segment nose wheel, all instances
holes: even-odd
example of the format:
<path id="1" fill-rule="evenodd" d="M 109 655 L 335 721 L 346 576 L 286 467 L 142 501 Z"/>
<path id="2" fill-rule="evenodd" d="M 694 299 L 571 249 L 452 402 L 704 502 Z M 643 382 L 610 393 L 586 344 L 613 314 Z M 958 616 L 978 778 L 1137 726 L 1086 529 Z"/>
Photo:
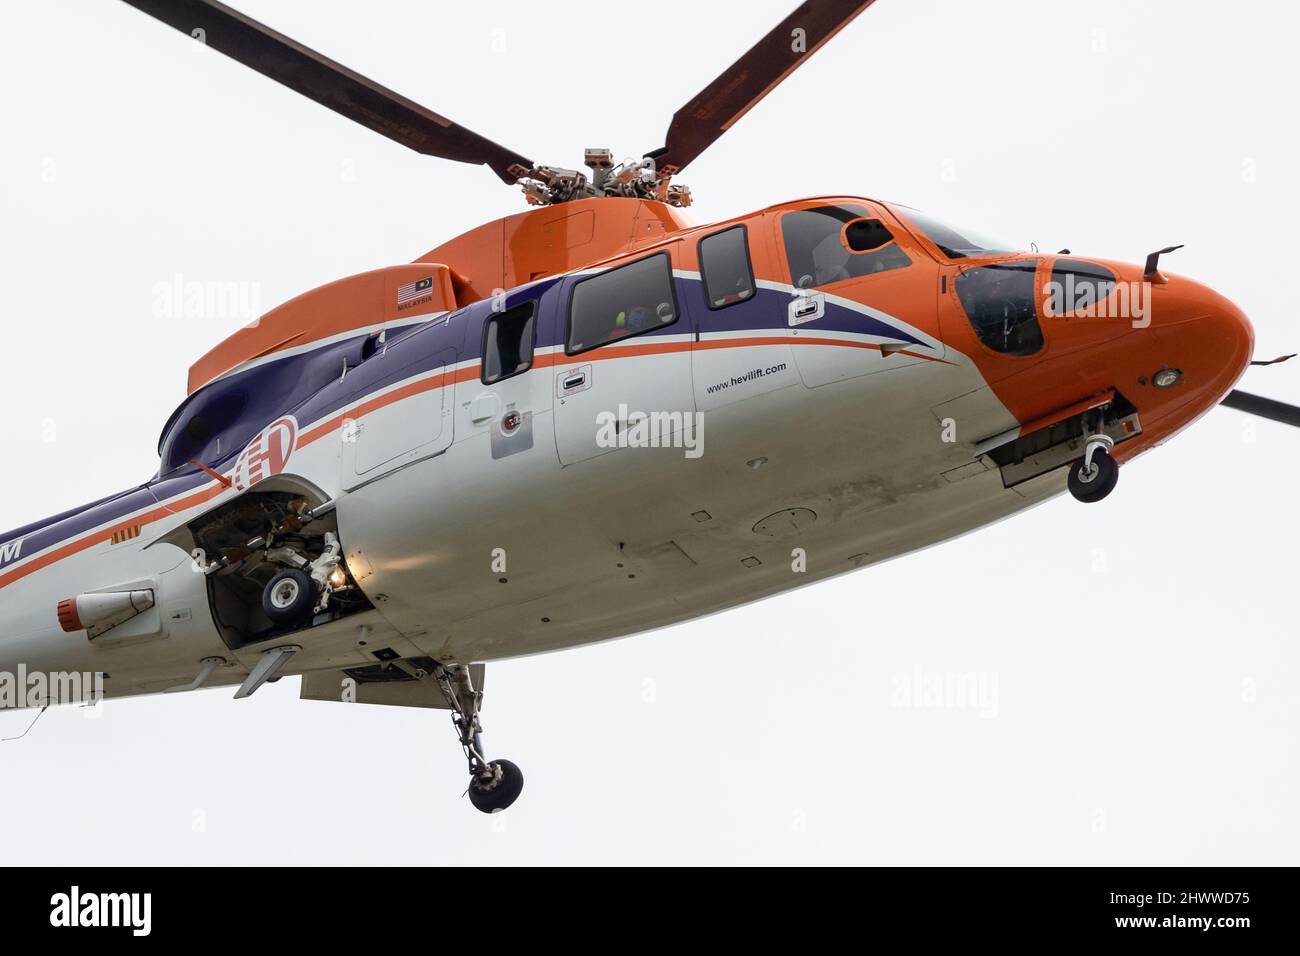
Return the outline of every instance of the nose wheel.
<path id="1" fill-rule="evenodd" d="M 520 768 L 509 760 L 499 759 L 485 765 L 482 772 L 471 777 L 468 793 L 471 804 L 481 811 L 487 813 L 494 813 L 509 807 L 520 795 L 523 785 L 523 777 Z"/>
<path id="2" fill-rule="evenodd" d="M 1067 483 L 1069 491 L 1077 500 L 1089 503 L 1099 501 L 1108 496 L 1117 484 L 1119 466 L 1110 453 L 1114 443 L 1110 437 L 1103 434 L 1089 436 L 1086 446 L 1085 457 L 1071 465 Z"/>
<path id="3" fill-rule="evenodd" d="M 523 789 L 523 776 L 519 766 L 504 758 L 491 761 L 484 759 L 480 718 L 482 692 L 474 688 L 468 667 L 464 665 L 438 665 L 433 674 L 452 713 L 453 723 L 468 763 L 470 778 L 468 793 L 471 804 L 481 812 L 492 813 L 503 811 L 515 802 Z"/>

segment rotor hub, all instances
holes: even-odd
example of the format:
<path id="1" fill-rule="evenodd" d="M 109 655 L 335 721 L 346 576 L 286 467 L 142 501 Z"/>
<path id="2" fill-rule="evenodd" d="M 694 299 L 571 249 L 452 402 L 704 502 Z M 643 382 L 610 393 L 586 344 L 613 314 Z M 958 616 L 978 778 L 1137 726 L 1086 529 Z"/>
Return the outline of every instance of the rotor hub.
<path id="1" fill-rule="evenodd" d="M 574 169 L 540 165 L 526 168 L 521 165 L 510 166 L 509 172 L 517 177 L 529 205 L 553 205 L 580 199 L 610 197 L 632 198 L 663 202 L 671 206 L 684 207 L 691 205 L 692 195 L 689 187 L 671 183 L 671 173 L 658 170 L 654 159 L 648 156 L 638 160 L 630 158 L 616 164 L 611 150 L 604 148 L 587 148 L 584 155 L 584 163 L 591 171 L 590 176 Z"/>

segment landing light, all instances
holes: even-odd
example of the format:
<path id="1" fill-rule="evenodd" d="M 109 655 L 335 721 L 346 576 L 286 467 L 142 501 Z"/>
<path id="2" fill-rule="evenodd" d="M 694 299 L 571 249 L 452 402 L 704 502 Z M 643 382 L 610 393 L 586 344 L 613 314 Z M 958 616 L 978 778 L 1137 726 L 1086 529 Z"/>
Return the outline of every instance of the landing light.
<path id="1" fill-rule="evenodd" d="M 345 573 L 341 567 L 336 566 L 331 572 L 329 576 L 329 582 L 332 587 L 336 589 L 343 587 L 346 582 L 346 577 Z"/>
<path id="2" fill-rule="evenodd" d="M 1159 371 L 1153 375 L 1152 381 L 1156 388 L 1167 388 L 1177 384 L 1181 377 L 1182 373 L 1179 369 L 1166 368 Z"/>

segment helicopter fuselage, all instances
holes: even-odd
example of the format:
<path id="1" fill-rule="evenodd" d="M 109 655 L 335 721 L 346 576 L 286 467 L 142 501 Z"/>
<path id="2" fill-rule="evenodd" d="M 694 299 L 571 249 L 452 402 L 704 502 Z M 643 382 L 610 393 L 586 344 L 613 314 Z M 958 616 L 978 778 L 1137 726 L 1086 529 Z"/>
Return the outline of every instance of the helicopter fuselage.
<path id="1" fill-rule="evenodd" d="M 139 488 L 0 537 L 0 670 L 103 672 L 108 696 L 150 693 L 190 682 L 205 659 L 215 661 L 204 685 L 241 684 L 271 649 L 294 649 L 282 673 L 316 675 L 326 688 L 361 675 L 381 682 L 397 661 L 480 662 L 606 640 L 685 621 L 873 564 L 968 532 L 1061 493 L 1090 436 L 1105 435 L 1119 463 L 1161 443 L 1215 405 L 1249 364 L 1253 333 L 1239 309 L 1201 284 L 1114 261 L 948 246 L 947 234 L 896 206 L 853 196 L 799 200 L 711 226 L 689 226 L 659 203 L 627 199 L 587 199 L 490 224 L 411 263 L 319 289 L 236 334 L 193 367 L 190 395 L 163 431 L 160 473 Z M 327 563 L 330 535 L 342 551 L 325 605 L 289 625 L 266 616 L 261 591 L 278 568 Z M 97 623 L 81 619 L 103 594 L 143 596 Z"/>

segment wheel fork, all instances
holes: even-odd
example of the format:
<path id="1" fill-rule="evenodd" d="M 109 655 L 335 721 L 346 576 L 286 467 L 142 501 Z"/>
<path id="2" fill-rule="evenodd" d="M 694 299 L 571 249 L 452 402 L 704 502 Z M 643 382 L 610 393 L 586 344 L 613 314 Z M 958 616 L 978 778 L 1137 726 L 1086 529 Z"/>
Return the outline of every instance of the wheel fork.
<path id="1" fill-rule="evenodd" d="M 482 732 L 480 713 L 483 692 L 474 687 L 468 666 L 461 664 L 445 665 L 437 662 L 433 674 L 449 707 L 459 740 L 466 757 L 471 776 L 487 779 L 497 776 L 483 755 Z"/>

